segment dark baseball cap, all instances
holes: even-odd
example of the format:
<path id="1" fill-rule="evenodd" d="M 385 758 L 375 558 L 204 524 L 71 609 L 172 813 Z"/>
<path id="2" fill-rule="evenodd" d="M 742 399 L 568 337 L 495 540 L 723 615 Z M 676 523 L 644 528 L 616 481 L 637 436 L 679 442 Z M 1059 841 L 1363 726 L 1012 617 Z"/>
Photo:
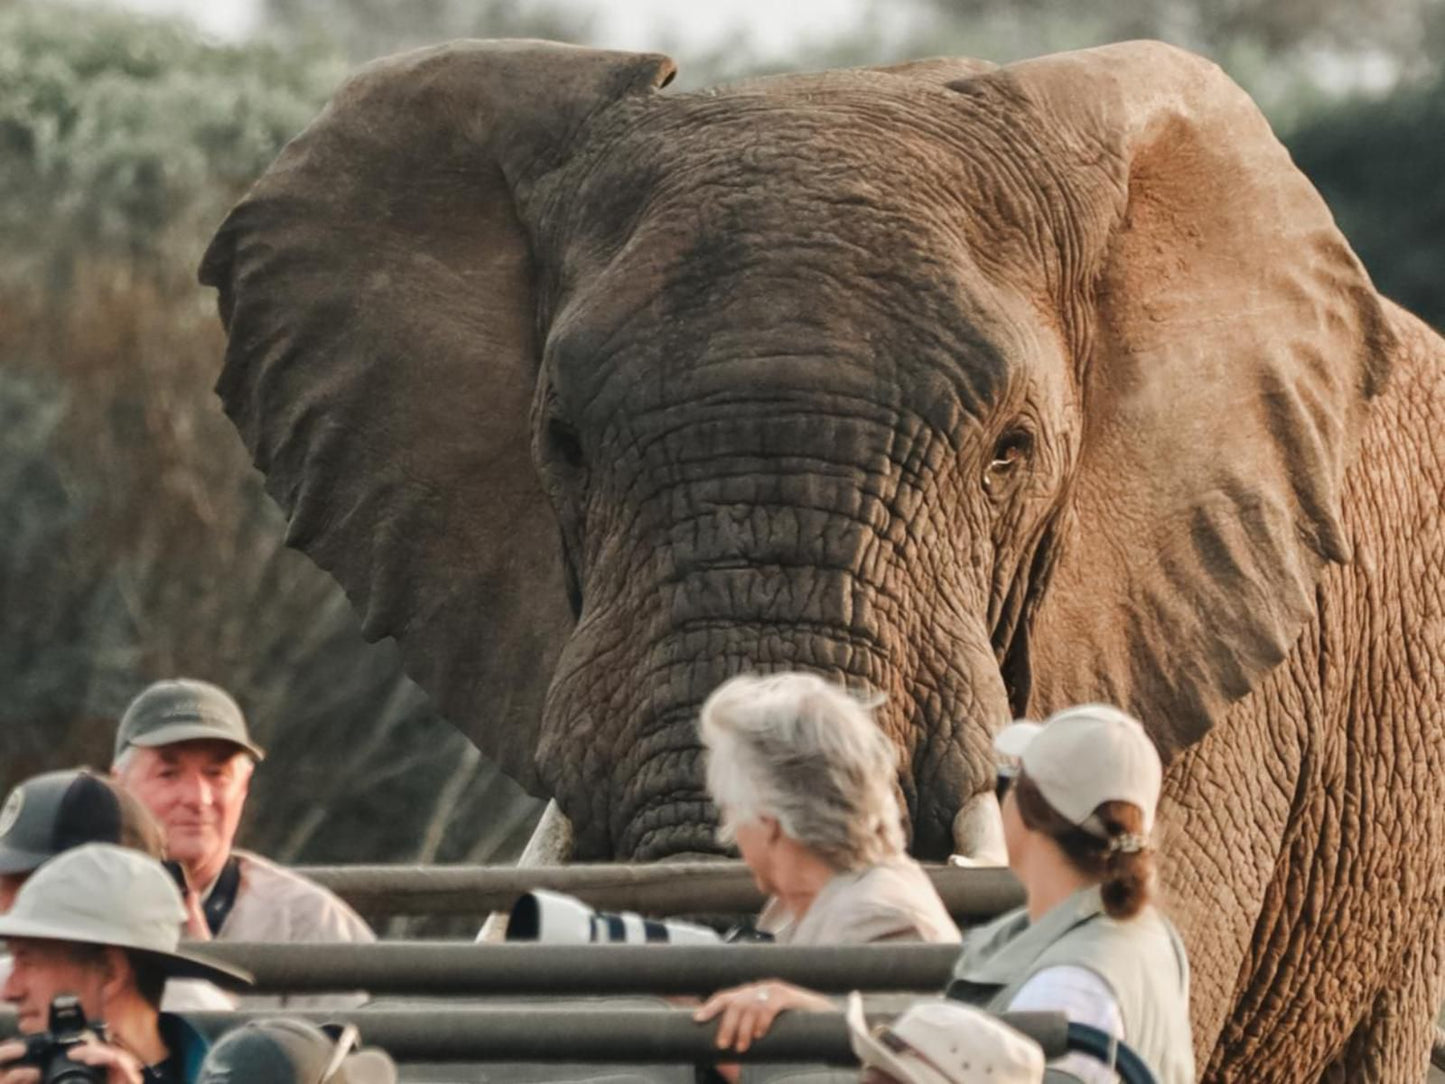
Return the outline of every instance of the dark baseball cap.
<path id="1" fill-rule="evenodd" d="M 389 1055 L 378 1049 L 355 1050 L 356 1028 L 325 1025 L 322 1029 L 299 1019 L 275 1018 L 251 1022 L 226 1034 L 212 1048 L 203 1062 L 197 1084 L 254 1084 L 263 1080 L 269 1084 L 397 1084 L 397 1071 Z"/>
<path id="2" fill-rule="evenodd" d="M 197 740 L 220 740 L 237 745 L 259 761 L 265 753 L 250 737 L 244 716 L 238 704 L 226 691 L 210 682 L 181 678 L 155 682 L 140 693 L 125 710 L 117 730 L 115 752 L 117 760 L 129 746 L 156 747 Z"/>
<path id="3" fill-rule="evenodd" d="M 164 855 L 164 834 L 144 805 L 114 782 L 87 769 L 47 772 L 16 785 L 0 808 L 0 874 L 29 873 L 54 856 L 86 843 L 108 843 L 139 850 L 158 860 Z"/>

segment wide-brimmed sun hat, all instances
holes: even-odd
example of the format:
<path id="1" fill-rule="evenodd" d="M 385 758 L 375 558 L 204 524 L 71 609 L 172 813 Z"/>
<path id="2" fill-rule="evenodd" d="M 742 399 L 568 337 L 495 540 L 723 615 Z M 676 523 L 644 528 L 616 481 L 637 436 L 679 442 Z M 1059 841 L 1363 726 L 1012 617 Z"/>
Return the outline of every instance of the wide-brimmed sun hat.
<path id="1" fill-rule="evenodd" d="M 1088 821 L 1098 806 L 1107 801 L 1124 801 L 1136 806 L 1143 812 L 1143 831 L 1146 838 L 1152 830 L 1162 783 L 1162 765 L 1156 748 L 1139 721 L 1117 708 L 1100 704 L 1088 704 L 1062 710 L 1041 723 L 1020 720 L 1004 728 L 995 738 L 994 748 L 1006 757 L 1016 758 L 1023 772 L 1051 807 L 1073 823 L 1089 829 Z"/>
<path id="2" fill-rule="evenodd" d="M 302 1020 L 279 1018 L 251 1022 L 225 1035 L 207 1054 L 197 1084 L 385 1084 L 396 1084 L 397 1070 L 389 1056 L 375 1048 L 355 1050 L 356 1029 L 327 1025 L 323 1029 Z"/>
<path id="3" fill-rule="evenodd" d="M 114 946 L 133 951 L 157 965 L 166 976 L 203 979 L 229 988 L 248 987 L 253 980 L 245 971 L 179 949 L 181 928 L 187 916 L 177 886 L 159 862 L 137 851 L 108 844 L 88 844 L 68 850 L 40 866 L 17 892 L 11 911 L 0 918 L 0 939 L 31 938 Z"/>
<path id="4" fill-rule="evenodd" d="M 852 1048 L 864 1067 L 875 1067 L 903 1084 L 1036 1084 L 1043 1079 L 1045 1060 L 1041 1047 L 1034 1041 L 985 1012 L 959 1002 L 940 998 L 913 1005 L 890 1025 L 868 1030 L 860 995 L 855 992 L 848 999 L 847 1018 Z"/>

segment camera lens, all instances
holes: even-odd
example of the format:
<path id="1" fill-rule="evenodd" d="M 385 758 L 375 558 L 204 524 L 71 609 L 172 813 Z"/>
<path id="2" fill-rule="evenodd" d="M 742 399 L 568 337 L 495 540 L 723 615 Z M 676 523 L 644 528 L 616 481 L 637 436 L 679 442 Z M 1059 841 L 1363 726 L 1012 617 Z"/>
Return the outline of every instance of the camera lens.
<path id="1" fill-rule="evenodd" d="M 42 1077 L 42 1084 L 105 1084 L 106 1074 L 104 1068 L 88 1066 L 71 1060 L 64 1051 L 57 1051 L 47 1067 L 47 1071 Z"/>

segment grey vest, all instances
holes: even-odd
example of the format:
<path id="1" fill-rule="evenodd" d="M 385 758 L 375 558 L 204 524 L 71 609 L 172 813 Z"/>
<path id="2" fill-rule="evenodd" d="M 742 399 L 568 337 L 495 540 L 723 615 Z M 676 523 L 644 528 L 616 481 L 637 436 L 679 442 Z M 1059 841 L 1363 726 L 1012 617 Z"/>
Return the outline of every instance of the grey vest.
<path id="1" fill-rule="evenodd" d="M 1097 886 L 1078 891 L 1032 924 L 1022 907 L 966 934 L 947 995 L 993 1012 L 1003 1012 L 1031 976 L 1049 967 L 1068 965 L 1086 968 L 1101 977 L 1117 998 L 1124 1025 L 1124 1040 L 1149 1064 L 1161 1084 L 1193 1084 L 1195 1073 L 1189 1014 L 1189 973 L 1186 952 L 1175 928 L 1163 914 L 1149 906 L 1131 920 L 1114 920 L 1105 913 Z"/>

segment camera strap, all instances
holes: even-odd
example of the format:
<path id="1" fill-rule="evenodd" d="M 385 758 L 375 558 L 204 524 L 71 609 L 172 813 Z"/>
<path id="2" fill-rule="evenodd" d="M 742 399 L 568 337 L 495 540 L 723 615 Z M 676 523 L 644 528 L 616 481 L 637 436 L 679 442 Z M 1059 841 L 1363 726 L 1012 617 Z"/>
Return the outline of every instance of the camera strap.
<path id="1" fill-rule="evenodd" d="M 241 874 L 239 858 L 233 854 L 228 859 L 202 905 L 203 913 L 212 936 L 218 936 L 236 901 L 241 881 Z"/>

